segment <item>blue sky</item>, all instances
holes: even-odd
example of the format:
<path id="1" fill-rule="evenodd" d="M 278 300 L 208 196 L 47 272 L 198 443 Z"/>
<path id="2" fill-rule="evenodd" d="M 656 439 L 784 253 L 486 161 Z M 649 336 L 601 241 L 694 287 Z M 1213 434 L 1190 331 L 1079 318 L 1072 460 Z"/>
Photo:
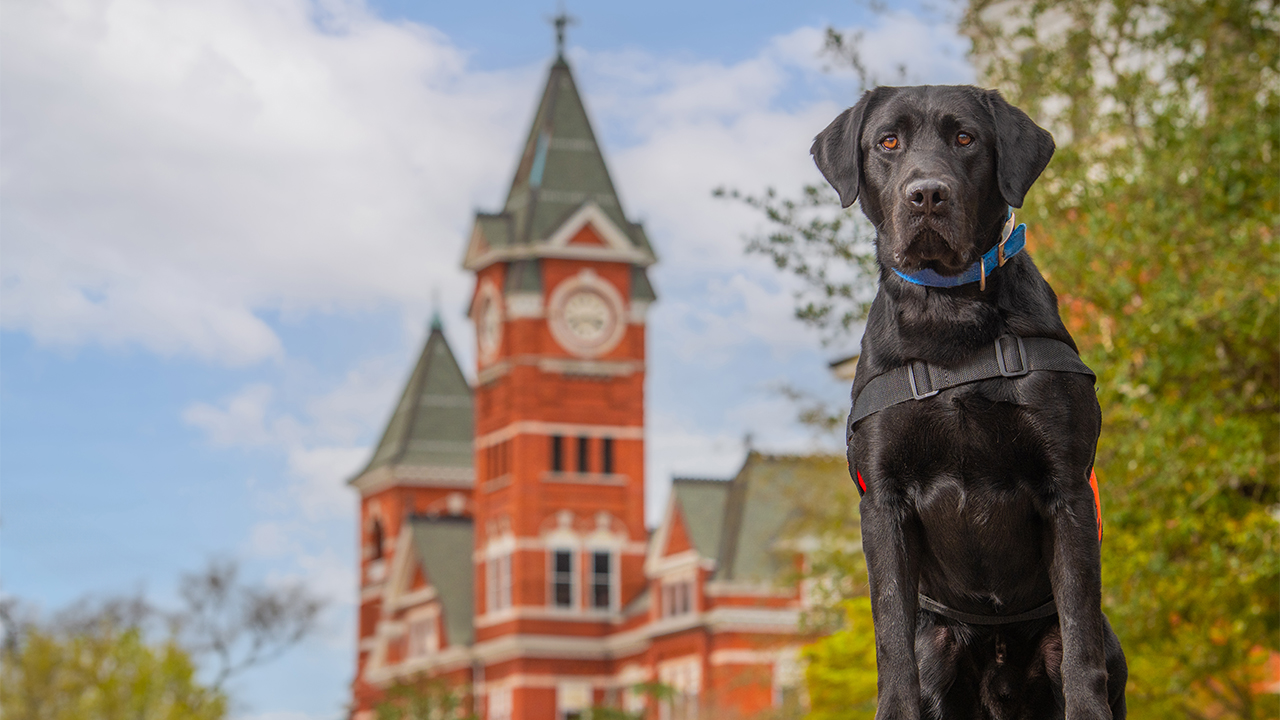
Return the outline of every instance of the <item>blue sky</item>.
<path id="1" fill-rule="evenodd" d="M 472 334 L 462 315 L 471 282 L 458 266 L 473 212 L 499 208 L 552 53 L 551 3 L 318 0 L 224 0 L 194 4 L 144 0 L 54 0 L 5 6 L 0 27 L 0 354 L 0 590 L 51 611 L 85 595 L 143 591 L 170 603 L 177 578 L 215 556 L 239 558 L 255 582 L 304 581 L 333 601 L 320 633 L 303 648 L 235 684 L 236 716 L 275 720 L 339 717 L 353 666 L 355 497 L 343 482 L 368 457 L 437 307 L 465 367 L 472 363 Z M 964 44 L 942 11 L 868 13 L 862 4 L 812 1 L 786 3 L 572 2 L 569 54 L 628 215 L 644 221 L 662 262 L 651 273 L 661 300 L 650 313 L 648 420 L 649 510 L 659 508 L 672 473 L 727 476 L 741 463 L 746 432 L 765 450 L 805 450 L 815 443 L 773 387 L 784 381 L 839 404 L 847 389 L 828 378 L 818 336 L 791 319 L 792 284 L 760 260 L 742 255 L 743 237 L 760 226 L 750 210 L 710 197 L 719 184 L 751 191 L 821 181 L 806 154 L 811 137 L 856 98 L 857 80 L 819 57 L 823 27 L 863 28 L 867 62 L 885 77 L 905 63 L 909 82 L 971 82 Z"/>

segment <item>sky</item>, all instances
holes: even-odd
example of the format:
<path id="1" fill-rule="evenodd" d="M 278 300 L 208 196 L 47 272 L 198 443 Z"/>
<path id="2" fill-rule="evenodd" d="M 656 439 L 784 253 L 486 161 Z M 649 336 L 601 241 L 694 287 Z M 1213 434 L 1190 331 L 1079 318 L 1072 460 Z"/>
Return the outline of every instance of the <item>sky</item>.
<path id="1" fill-rule="evenodd" d="M 330 601 L 318 632 L 289 655 L 232 683 L 234 717 L 255 720 L 315 720 L 342 717 L 354 659 L 356 496 L 344 483 L 369 457 L 437 311 L 464 368 L 474 367 L 473 334 L 463 313 L 472 285 L 459 263 L 475 211 L 500 209 L 553 54 L 552 3 L 380 0 L 6 0 L 0 4 L 0 591 L 49 612 L 87 596 L 143 592 L 160 604 L 173 603 L 178 579 L 214 558 L 237 558 L 253 583 L 303 582 Z M 853 1 L 572 3 L 567 53 L 627 215 L 644 223 L 661 261 L 649 272 L 660 299 L 649 312 L 646 509 L 655 522 L 673 475 L 731 477 L 743 460 L 746 435 L 761 450 L 787 452 L 835 446 L 795 423 L 796 408 L 776 390 L 784 382 L 839 406 L 848 388 L 828 375 L 827 362 L 842 353 L 792 317 L 795 283 L 742 249 L 763 220 L 739 203 L 711 197 L 715 187 L 791 192 L 821 180 L 807 153 L 812 137 L 858 97 L 859 79 L 820 53 L 825 27 L 862 32 L 863 58 L 875 75 L 915 83 L 972 83 L 973 73 L 947 7 L 872 10 Z"/>

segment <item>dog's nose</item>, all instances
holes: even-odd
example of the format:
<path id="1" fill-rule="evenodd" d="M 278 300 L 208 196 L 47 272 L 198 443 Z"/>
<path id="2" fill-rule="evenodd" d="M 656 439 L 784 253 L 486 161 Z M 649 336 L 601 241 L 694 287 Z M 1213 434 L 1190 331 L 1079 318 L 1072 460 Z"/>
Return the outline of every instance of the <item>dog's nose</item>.
<path id="1" fill-rule="evenodd" d="M 911 183 L 906 190 L 907 198 L 914 211 L 929 214 L 936 212 L 949 198 L 950 188 L 945 181 L 938 179 L 923 179 Z"/>

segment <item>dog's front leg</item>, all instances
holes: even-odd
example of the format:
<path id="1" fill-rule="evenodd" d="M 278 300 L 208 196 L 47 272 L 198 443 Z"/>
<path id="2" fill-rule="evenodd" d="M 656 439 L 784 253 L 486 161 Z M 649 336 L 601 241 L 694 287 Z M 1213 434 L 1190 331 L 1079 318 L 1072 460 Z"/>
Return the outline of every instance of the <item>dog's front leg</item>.
<path id="1" fill-rule="evenodd" d="M 1100 549 L 1092 491 L 1084 480 L 1088 471 L 1076 468 L 1065 472 L 1072 479 L 1062 484 L 1063 501 L 1049 521 L 1050 571 L 1063 641 L 1062 678 L 1067 720 L 1107 720 L 1112 717 L 1108 702 L 1105 648 L 1106 625 L 1101 609 Z"/>
<path id="2" fill-rule="evenodd" d="M 868 567 L 876 646 L 878 699 L 877 720 L 917 720 L 920 716 L 920 684 L 915 652 L 918 582 L 918 523 L 902 499 L 877 493 L 873 489 L 860 502 L 863 548 Z M 872 481 L 871 487 L 884 488 L 886 484 Z"/>

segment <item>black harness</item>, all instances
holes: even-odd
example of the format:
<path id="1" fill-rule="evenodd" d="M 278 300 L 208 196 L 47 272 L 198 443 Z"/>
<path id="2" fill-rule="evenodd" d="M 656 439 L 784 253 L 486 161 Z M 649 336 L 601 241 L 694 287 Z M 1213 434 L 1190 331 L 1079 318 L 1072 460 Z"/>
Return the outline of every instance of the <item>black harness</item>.
<path id="1" fill-rule="evenodd" d="M 977 353 L 956 367 L 939 367 L 917 359 L 872 378 L 854 399 L 849 422 L 850 430 L 859 421 L 872 414 L 909 400 L 921 400 L 935 395 L 943 390 L 997 377 L 1016 378 L 1037 371 L 1071 372 L 1095 377 L 1094 373 L 1079 357 L 1076 351 L 1065 343 L 1054 339 L 1035 337 L 1002 336 L 995 341 L 993 347 Z"/>
<path id="2" fill-rule="evenodd" d="M 866 383 L 854 398 L 848 425 L 850 437 L 857 422 L 875 413 L 904 402 L 922 400 L 936 395 L 943 390 L 994 378 L 1015 378 L 1037 371 L 1069 372 L 1096 377 L 1071 346 L 1055 339 L 1036 337 L 1000 336 L 988 350 L 979 352 L 957 366 L 943 367 L 915 360 L 874 377 Z M 1002 625 L 1044 618 L 1058 613 L 1053 599 L 1029 611 L 1013 615 L 976 615 L 955 610 L 920 593 L 918 599 L 920 608 L 960 622 L 983 625 Z M 854 472 L 860 495 L 866 494 L 867 486 L 856 467 Z"/>

